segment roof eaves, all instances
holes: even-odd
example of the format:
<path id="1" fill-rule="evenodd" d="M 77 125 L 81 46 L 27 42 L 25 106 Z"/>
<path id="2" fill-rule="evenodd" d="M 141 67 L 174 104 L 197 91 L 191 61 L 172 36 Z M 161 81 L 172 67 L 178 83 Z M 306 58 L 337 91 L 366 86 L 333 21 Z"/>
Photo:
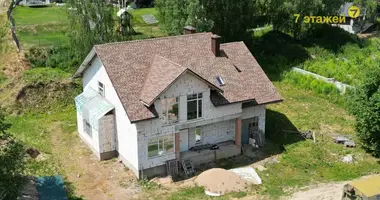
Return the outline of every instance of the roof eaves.
<path id="1" fill-rule="evenodd" d="M 96 54 L 95 48 L 92 48 L 92 49 L 86 57 L 78 69 L 73 75 L 72 78 L 75 79 L 73 78 L 78 78 L 83 76 L 83 74 L 90 65 L 93 59 L 95 58 Z"/>
<path id="2" fill-rule="evenodd" d="M 198 74 L 190 69 L 187 68 L 188 71 L 192 74 L 204 81 L 210 86 L 214 89 L 221 93 L 225 93 L 224 92 L 221 88 L 210 82 L 209 81 Z"/>
<path id="3" fill-rule="evenodd" d="M 165 89 L 160 92 L 157 96 L 148 103 L 143 100 L 140 97 L 140 101 L 145 105 L 149 107 L 152 106 L 152 105 L 164 92 L 168 90 L 173 83 L 177 81 L 179 77 L 181 77 L 185 72 L 186 74 L 187 69 L 185 70 L 179 75 L 169 84 L 165 87 Z M 142 91 L 141 95 L 143 93 Z"/>

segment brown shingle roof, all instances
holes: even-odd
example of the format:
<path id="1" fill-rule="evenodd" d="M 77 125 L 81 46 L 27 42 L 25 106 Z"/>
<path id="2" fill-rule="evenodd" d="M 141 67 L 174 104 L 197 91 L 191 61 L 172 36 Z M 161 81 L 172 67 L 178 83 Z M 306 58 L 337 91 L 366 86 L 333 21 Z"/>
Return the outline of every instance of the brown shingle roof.
<path id="1" fill-rule="evenodd" d="M 276 91 L 273 85 L 243 42 L 238 42 L 221 44 L 222 57 L 215 57 L 211 50 L 211 39 L 212 33 L 197 33 L 195 34 L 161 38 L 97 45 L 94 48 L 96 53 L 102 62 L 125 109 L 131 122 L 153 118 L 157 116 L 153 108 L 146 107 L 139 99 L 143 100 L 146 103 L 156 96 L 157 91 L 162 91 L 162 87 L 168 84 L 176 75 L 181 74 L 186 67 L 213 85 L 218 85 L 216 77 L 221 76 L 226 84 L 220 88 L 224 91 L 223 96 L 213 97 L 213 102 L 217 105 L 251 100 L 255 100 L 259 104 L 263 104 L 283 100 Z M 150 70 L 161 70 L 166 66 L 173 72 L 162 74 L 155 74 L 152 76 L 160 76 L 155 80 L 163 80 L 158 86 L 150 82 L 151 78 L 148 78 Z M 151 95 L 148 91 L 154 91 Z M 151 68 L 152 64 L 156 67 Z M 242 71 L 240 73 L 237 68 Z"/>
<path id="2" fill-rule="evenodd" d="M 151 106 L 154 102 L 160 95 L 163 92 L 170 87 L 171 84 L 177 80 L 180 76 L 186 72 L 190 73 L 200 78 L 209 84 L 213 88 L 220 92 L 224 92 L 221 89 L 209 82 L 204 78 L 197 74 L 191 70 L 171 61 L 161 56 L 156 55 L 153 60 L 151 65 L 146 79 L 140 96 L 140 100 L 148 106 Z"/>
<path id="3" fill-rule="evenodd" d="M 148 74 L 141 92 L 140 99 L 142 101 L 149 106 L 153 103 L 156 98 L 174 81 L 183 73 L 186 71 L 186 68 L 181 66 L 166 59 L 161 56 L 156 55 L 153 60 Z"/>

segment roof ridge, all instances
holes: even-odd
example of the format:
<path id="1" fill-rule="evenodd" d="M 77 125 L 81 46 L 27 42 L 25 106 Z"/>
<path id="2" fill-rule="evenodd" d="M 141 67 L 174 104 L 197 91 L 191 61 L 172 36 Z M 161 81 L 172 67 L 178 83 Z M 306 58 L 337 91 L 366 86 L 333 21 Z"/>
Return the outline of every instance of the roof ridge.
<path id="1" fill-rule="evenodd" d="M 223 46 L 227 45 L 232 44 L 242 43 L 245 44 L 244 41 L 233 41 L 235 42 L 222 43 L 219 45 Z"/>
<path id="2" fill-rule="evenodd" d="M 144 92 L 144 90 L 147 84 L 147 82 L 151 74 L 151 72 L 154 67 L 153 65 L 156 59 L 162 59 L 172 64 L 180 67 L 183 68 L 182 71 L 183 74 L 183 71 L 187 70 L 189 68 L 186 68 L 181 65 L 179 65 L 179 64 L 172 61 L 160 55 L 156 54 L 155 55 L 151 63 L 145 79 L 143 84 L 142 85 L 142 89 L 139 94 L 140 101 L 142 101 L 141 96 Z"/>
<path id="3" fill-rule="evenodd" d="M 180 64 L 168 59 L 168 58 L 162 56 L 157 54 L 155 54 L 155 57 L 158 57 L 165 60 L 166 61 L 170 62 L 170 63 L 178 66 L 183 68 L 187 68 L 181 65 Z"/>
<path id="4" fill-rule="evenodd" d="M 187 37 L 197 35 L 204 35 L 212 33 L 213 32 L 199 32 L 201 33 L 186 34 L 182 35 L 170 36 L 164 37 L 152 38 L 144 39 L 132 40 L 117 42 L 113 42 L 101 44 L 94 45 L 94 48 L 99 47 L 111 45 L 121 44 L 134 43 L 145 41 L 160 40 L 171 38 Z"/>

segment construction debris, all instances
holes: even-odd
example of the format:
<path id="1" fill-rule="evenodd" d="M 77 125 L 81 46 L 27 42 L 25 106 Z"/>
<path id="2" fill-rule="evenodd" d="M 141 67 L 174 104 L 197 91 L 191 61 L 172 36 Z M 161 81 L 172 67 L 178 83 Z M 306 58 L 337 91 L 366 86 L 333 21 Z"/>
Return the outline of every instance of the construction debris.
<path id="1" fill-rule="evenodd" d="M 202 172 L 195 180 L 195 182 L 200 186 L 204 186 L 206 195 L 214 196 L 218 196 L 223 195 L 230 192 L 236 192 L 245 191 L 247 187 L 247 182 L 237 174 L 231 171 L 228 171 L 224 169 L 218 168 L 215 168 Z"/>
<path id="2" fill-rule="evenodd" d="M 254 169 L 251 167 L 244 167 L 240 168 L 237 168 L 229 170 L 237 174 L 242 178 L 248 182 L 254 184 L 262 184 L 262 180 L 261 179 Z"/>
<path id="3" fill-rule="evenodd" d="M 350 140 L 346 137 L 342 136 L 337 136 L 339 137 L 333 138 L 335 139 L 335 143 L 339 144 L 343 144 L 348 141 Z"/>
<path id="4" fill-rule="evenodd" d="M 351 154 L 347 154 L 349 155 L 344 156 L 342 160 L 344 163 L 352 163 L 353 161 L 353 156 Z"/>
<path id="5" fill-rule="evenodd" d="M 344 141 L 344 146 L 347 147 L 352 147 L 350 148 L 356 147 L 356 145 L 354 141 L 346 141 L 345 143 Z"/>
<path id="6" fill-rule="evenodd" d="M 344 136 L 339 136 L 334 138 L 335 143 L 339 144 L 343 144 L 346 147 L 356 147 L 356 146 L 355 142 Z"/>

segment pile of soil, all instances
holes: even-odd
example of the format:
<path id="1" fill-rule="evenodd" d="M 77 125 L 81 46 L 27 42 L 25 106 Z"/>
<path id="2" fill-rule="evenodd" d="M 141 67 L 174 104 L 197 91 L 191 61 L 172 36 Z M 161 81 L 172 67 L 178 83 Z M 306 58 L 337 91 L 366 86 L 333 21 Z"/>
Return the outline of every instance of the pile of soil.
<path id="1" fill-rule="evenodd" d="M 223 195 L 230 192 L 236 192 L 245 191 L 247 187 L 247 182 L 243 179 L 237 174 L 236 173 L 219 168 L 214 168 L 209 170 L 205 171 L 198 176 L 195 181 L 199 186 L 204 186 L 205 190 L 209 192 L 218 194 Z"/>

